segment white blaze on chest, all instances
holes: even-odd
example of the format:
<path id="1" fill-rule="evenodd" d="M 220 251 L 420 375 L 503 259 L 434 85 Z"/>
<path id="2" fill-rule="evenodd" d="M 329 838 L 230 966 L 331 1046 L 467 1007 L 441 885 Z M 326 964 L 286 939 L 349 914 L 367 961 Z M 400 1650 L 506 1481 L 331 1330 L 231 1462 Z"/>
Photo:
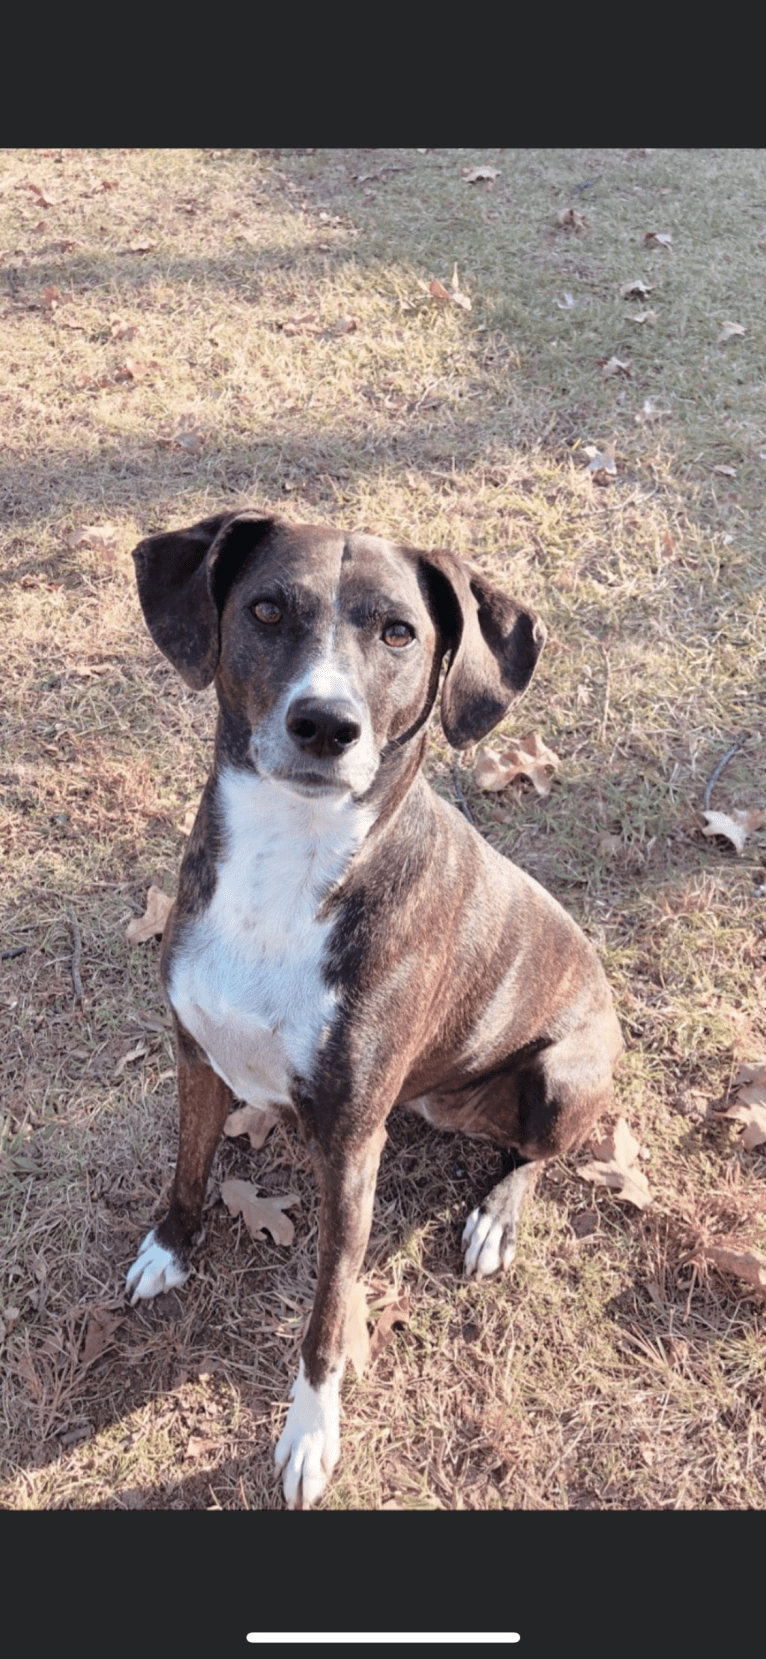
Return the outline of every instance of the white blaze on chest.
<path id="1" fill-rule="evenodd" d="M 214 895 L 208 908 L 187 928 L 171 973 L 168 995 L 181 1023 L 204 1050 L 210 1062 L 238 1098 L 253 1104 L 288 1102 L 292 1074 L 308 1075 L 333 1019 L 337 996 L 323 983 L 322 962 L 332 922 L 316 920 L 321 899 L 340 878 L 372 822 L 372 813 L 355 805 L 349 796 L 300 797 L 272 780 L 229 768 L 222 772 L 217 785 L 223 848 Z"/>

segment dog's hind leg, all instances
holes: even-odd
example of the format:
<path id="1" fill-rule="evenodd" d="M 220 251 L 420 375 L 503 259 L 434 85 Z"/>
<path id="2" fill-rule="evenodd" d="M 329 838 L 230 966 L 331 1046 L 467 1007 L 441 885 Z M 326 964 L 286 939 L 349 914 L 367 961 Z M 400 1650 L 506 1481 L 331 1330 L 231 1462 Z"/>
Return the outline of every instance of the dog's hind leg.
<path id="1" fill-rule="evenodd" d="M 212 1160 L 225 1120 L 232 1106 L 232 1095 L 227 1085 L 210 1066 L 198 1048 L 179 1026 L 177 1033 L 179 1108 L 179 1147 L 174 1182 L 169 1209 L 164 1219 L 148 1233 L 127 1276 L 126 1289 L 131 1295 L 131 1305 L 180 1285 L 188 1278 L 191 1268 L 189 1257 L 192 1244 L 201 1226 L 202 1209 Z"/>

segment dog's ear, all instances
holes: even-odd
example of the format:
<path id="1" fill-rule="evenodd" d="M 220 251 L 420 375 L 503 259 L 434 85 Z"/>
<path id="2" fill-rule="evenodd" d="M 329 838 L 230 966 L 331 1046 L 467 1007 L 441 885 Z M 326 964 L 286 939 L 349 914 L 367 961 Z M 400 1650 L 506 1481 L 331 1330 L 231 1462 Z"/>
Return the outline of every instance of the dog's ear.
<path id="1" fill-rule="evenodd" d="M 445 646 L 450 649 L 450 659 L 441 694 L 441 721 L 450 746 L 460 751 L 481 739 L 505 716 L 512 702 L 528 685 L 546 638 L 546 629 L 539 617 L 489 582 L 482 571 L 447 552 L 422 555 L 432 598 Z"/>
<path id="2" fill-rule="evenodd" d="M 244 561 L 275 521 L 257 514 L 223 513 L 184 530 L 149 536 L 134 551 L 138 592 L 145 620 L 156 644 L 192 689 L 202 689 L 213 680 L 220 652 L 220 617 L 227 592 Z"/>

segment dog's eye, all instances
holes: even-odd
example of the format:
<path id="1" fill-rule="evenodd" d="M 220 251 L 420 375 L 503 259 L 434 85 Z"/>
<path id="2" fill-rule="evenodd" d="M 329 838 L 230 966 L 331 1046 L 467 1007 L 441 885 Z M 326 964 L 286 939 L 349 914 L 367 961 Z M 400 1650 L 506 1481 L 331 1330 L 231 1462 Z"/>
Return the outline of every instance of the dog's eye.
<path id="1" fill-rule="evenodd" d="M 402 622 L 394 622 L 386 625 L 383 630 L 382 637 L 385 643 L 389 646 L 396 649 L 408 646 L 414 637 L 414 631 L 409 625 Z"/>
<path id="2" fill-rule="evenodd" d="M 255 603 L 252 607 L 253 613 L 261 623 L 272 624 L 279 622 L 282 617 L 282 612 L 279 606 L 271 601 L 266 600 Z"/>

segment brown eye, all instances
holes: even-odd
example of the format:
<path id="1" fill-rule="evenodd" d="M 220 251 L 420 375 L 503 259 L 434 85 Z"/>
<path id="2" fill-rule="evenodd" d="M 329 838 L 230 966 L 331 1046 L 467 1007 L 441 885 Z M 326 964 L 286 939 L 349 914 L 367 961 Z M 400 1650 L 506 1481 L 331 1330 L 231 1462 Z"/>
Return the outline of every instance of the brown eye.
<path id="1" fill-rule="evenodd" d="M 409 625 L 401 622 L 395 622 L 386 625 L 383 631 L 382 638 L 387 645 L 396 649 L 408 646 L 414 637 L 414 632 Z"/>
<path id="2" fill-rule="evenodd" d="M 261 623 L 272 624 L 279 622 L 282 616 L 282 612 L 277 604 L 268 600 L 260 601 L 253 605 L 253 613 Z"/>

